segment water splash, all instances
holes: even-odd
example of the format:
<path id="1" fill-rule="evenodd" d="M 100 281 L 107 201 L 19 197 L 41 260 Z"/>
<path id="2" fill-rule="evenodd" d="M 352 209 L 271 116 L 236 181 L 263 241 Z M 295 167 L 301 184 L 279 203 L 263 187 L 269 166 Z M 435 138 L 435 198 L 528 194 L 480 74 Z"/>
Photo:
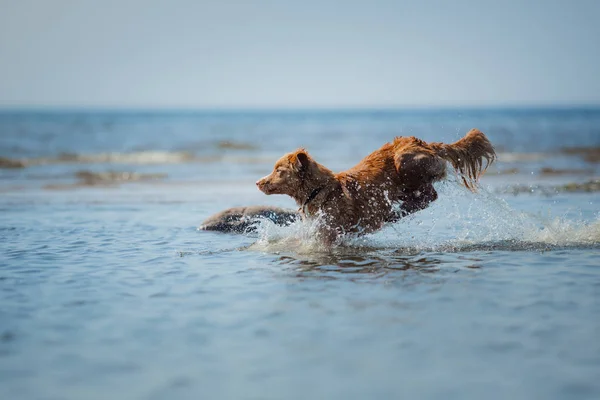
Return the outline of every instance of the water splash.
<path id="1" fill-rule="evenodd" d="M 287 226 L 280 226 L 267 219 L 261 219 L 257 224 L 258 241 L 249 247 L 256 250 L 279 253 L 292 251 L 298 254 L 306 254 L 326 252 L 329 250 L 319 238 L 318 226 L 320 221 L 317 219 L 306 221 L 297 221 Z"/>
<path id="2" fill-rule="evenodd" d="M 593 221 L 577 221 L 556 217 L 547 217 L 520 212 L 510 207 L 507 202 L 483 188 L 475 195 L 451 179 L 436 185 L 440 198 L 425 210 L 410 216 L 375 233 L 358 237 L 345 237 L 339 248 L 371 250 L 394 249 L 402 252 L 413 253 L 423 251 L 442 251 L 447 252 L 489 250 L 548 250 L 558 248 L 581 247 L 600 247 L 600 215 Z M 258 226 L 258 241 L 249 247 L 256 250 L 276 253 L 291 252 L 298 254 L 306 254 L 328 251 L 317 237 L 317 221 L 299 221 L 287 227 L 278 226 L 268 221 L 261 221 Z"/>

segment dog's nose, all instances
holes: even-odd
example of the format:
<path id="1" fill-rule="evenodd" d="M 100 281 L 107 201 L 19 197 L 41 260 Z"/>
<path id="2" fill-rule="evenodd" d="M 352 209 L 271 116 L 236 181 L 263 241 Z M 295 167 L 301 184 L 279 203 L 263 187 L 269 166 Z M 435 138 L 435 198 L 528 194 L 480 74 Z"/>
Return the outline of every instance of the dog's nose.
<path id="1" fill-rule="evenodd" d="M 263 187 L 270 184 L 270 182 L 267 175 L 257 181 L 256 184 L 258 187 L 258 188 L 262 190 Z"/>

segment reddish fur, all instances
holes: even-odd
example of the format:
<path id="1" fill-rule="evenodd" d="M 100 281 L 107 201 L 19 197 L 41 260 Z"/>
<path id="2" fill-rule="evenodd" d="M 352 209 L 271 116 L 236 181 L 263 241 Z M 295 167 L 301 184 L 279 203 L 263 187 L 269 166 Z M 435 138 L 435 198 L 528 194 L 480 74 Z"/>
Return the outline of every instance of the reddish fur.
<path id="1" fill-rule="evenodd" d="M 259 189 L 267 194 L 287 194 L 296 200 L 304 217 L 310 217 L 322 212 L 324 220 L 321 226 L 321 233 L 326 243 L 332 243 L 339 235 L 350 232 L 357 233 L 369 233 L 382 227 L 384 223 L 396 220 L 405 215 L 425 208 L 438 197 L 432 183 L 445 177 L 447 160 L 459 172 L 465 185 L 473 191 L 479 177 L 496 157 L 491 144 L 481 131 L 473 129 L 462 139 L 452 144 L 428 143 L 414 137 L 398 137 L 367 156 L 351 169 L 336 174 L 313 160 L 303 148 L 285 155 L 276 162 L 273 172 L 256 183 Z M 402 202 L 400 214 L 394 212 L 392 204 Z M 315 197 L 305 204 L 317 188 L 322 188 Z"/>

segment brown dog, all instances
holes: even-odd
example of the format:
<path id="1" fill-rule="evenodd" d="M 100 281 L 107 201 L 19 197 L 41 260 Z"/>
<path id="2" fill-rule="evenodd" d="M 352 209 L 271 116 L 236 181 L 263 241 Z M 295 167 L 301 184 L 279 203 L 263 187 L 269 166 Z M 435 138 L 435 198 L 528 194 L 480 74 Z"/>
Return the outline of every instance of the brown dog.
<path id="1" fill-rule="evenodd" d="M 322 221 L 319 227 L 322 238 L 327 244 L 331 244 L 341 235 L 348 233 L 368 233 L 379 229 L 387 222 L 395 221 L 404 216 L 425 208 L 438 197 L 432 184 L 446 177 L 446 161 L 450 162 L 460 175 L 466 187 L 473 190 L 479 177 L 496 158 L 493 146 L 481 131 L 473 129 L 463 138 L 453 144 L 427 143 L 414 137 L 397 137 L 369 155 L 351 169 L 336 174 L 318 163 L 302 148 L 285 155 L 277 161 L 272 173 L 256 182 L 258 188 L 266 194 L 285 194 L 291 196 L 297 203 L 304 218 L 321 215 Z M 394 210 L 393 205 L 402 201 L 399 212 Z"/>

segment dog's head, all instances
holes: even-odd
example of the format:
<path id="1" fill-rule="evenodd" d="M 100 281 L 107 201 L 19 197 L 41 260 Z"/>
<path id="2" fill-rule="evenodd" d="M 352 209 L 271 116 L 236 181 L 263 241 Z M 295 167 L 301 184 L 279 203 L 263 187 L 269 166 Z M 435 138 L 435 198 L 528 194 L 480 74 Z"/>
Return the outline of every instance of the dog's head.
<path id="1" fill-rule="evenodd" d="M 294 152 L 286 154 L 277 161 L 271 174 L 267 175 L 255 183 L 261 191 L 268 195 L 273 194 L 286 194 L 295 197 L 305 178 L 311 166 L 314 161 L 312 159 L 304 149 L 299 149 Z"/>

